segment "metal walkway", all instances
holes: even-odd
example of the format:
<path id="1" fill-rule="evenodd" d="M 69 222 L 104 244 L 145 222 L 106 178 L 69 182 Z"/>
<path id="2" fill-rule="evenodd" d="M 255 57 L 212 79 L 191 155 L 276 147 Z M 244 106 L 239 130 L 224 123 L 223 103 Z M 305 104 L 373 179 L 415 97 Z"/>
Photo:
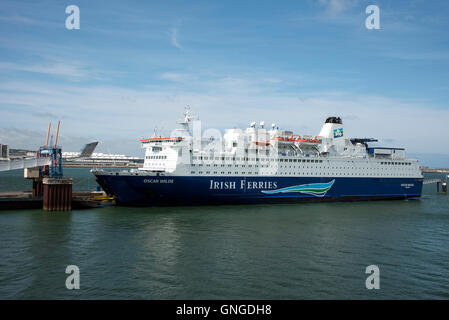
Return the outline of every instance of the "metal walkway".
<path id="1" fill-rule="evenodd" d="M 423 183 L 424 184 L 440 183 L 441 183 L 444 181 L 440 179 L 426 179 L 428 180 L 424 180 Z"/>
<path id="2" fill-rule="evenodd" d="M 44 157 L 40 158 L 27 158 L 15 160 L 0 160 L 0 171 L 8 171 L 12 170 L 28 168 L 37 167 L 43 166 L 52 164 L 51 163 L 51 158 L 49 157 Z"/>

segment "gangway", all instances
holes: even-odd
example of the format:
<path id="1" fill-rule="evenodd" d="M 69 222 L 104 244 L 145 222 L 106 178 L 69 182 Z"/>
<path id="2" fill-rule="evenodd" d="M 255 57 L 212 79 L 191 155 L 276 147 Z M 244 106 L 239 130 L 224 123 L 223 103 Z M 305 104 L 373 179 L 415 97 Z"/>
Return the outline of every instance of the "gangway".
<path id="1" fill-rule="evenodd" d="M 51 164 L 52 159 L 49 157 L 35 157 L 31 158 L 26 158 L 11 160 L 0 160 L 0 171 L 8 171 L 12 170 L 29 168 L 47 166 Z"/>
<path id="2" fill-rule="evenodd" d="M 424 185 L 429 184 L 437 183 L 441 183 L 444 181 L 441 179 L 425 179 L 427 180 L 423 180 L 423 184 L 426 184 Z"/>
<path id="3" fill-rule="evenodd" d="M 436 183 L 436 189 L 439 194 L 440 191 L 440 185 L 443 193 L 447 193 L 447 178 L 446 180 L 440 179 L 427 179 L 423 180 L 423 182 L 424 185 Z M 449 178 L 449 176 L 446 177 Z"/>

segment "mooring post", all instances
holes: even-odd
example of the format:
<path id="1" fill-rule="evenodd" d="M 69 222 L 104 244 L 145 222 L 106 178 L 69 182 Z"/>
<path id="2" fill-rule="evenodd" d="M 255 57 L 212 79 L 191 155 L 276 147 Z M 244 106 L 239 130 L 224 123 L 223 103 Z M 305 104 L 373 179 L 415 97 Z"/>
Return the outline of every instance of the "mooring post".
<path id="1" fill-rule="evenodd" d="M 440 183 L 438 180 L 436 183 L 437 191 L 437 193 L 439 193 L 439 189 Z"/>
<path id="2" fill-rule="evenodd" d="M 50 211 L 70 211 L 72 207 L 72 186 L 73 182 L 72 178 L 44 178 L 42 184 L 43 182 L 43 210 Z"/>
<path id="3" fill-rule="evenodd" d="M 442 191 L 443 193 L 447 193 L 447 182 L 442 182 Z"/>

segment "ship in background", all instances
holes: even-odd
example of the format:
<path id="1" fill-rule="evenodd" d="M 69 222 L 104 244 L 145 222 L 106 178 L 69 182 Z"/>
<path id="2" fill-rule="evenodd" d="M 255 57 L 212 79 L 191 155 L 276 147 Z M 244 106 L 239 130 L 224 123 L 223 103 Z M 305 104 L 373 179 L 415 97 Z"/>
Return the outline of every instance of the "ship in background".
<path id="1" fill-rule="evenodd" d="M 122 154 L 102 153 L 94 153 L 94 151 L 97 146 L 99 142 L 95 141 L 84 145 L 80 152 L 62 152 L 63 162 L 64 160 L 64 166 L 69 167 L 112 167 L 119 168 L 128 167 L 135 168 L 142 167 L 144 161 L 143 158 L 128 156 Z"/>
<path id="2" fill-rule="evenodd" d="M 261 121 L 259 129 L 253 121 L 246 130 L 228 129 L 222 139 L 194 135 L 194 118 L 187 108 L 183 119 L 178 122 L 179 127 L 171 137 L 157 137 L 141 140 L 142 147 L 146 150 L 143 168 L 115 171 L 92 169 L 97 181 L 108 194 L 115 196 L 117 204 L 141 206 L 166 205 L 285 203 L 312 201 L 343 201 L 417 198 L 421 196 L 423 179 L 417 159 L 408 159 L 403 148 L 372 147 L 368 145 L 376 139 L 349 139 L 346 135 L 342 120 L 338 117 L 328 117 L 317 136 L 301 136 L 290 131 L 279 130 L 274 123 L 268 131 Z"/>

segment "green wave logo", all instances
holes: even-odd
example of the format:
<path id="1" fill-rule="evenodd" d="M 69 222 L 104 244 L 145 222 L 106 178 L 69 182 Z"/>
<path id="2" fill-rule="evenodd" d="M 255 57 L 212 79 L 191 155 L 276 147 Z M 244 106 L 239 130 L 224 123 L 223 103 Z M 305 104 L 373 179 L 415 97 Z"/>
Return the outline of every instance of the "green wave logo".
<path id="1" fill-rule="evenodd" d="M 313 195 L 319 197 L 323 197 L 331 188 L 335 182 L 335 179 L 327 183 L 319 183 L 307 184 L 291 186 L 279 189 L 273 190 L 266 190 L 260 191 L 263 193 L 268 194 L 287 193 L 296 192 Z"/>

